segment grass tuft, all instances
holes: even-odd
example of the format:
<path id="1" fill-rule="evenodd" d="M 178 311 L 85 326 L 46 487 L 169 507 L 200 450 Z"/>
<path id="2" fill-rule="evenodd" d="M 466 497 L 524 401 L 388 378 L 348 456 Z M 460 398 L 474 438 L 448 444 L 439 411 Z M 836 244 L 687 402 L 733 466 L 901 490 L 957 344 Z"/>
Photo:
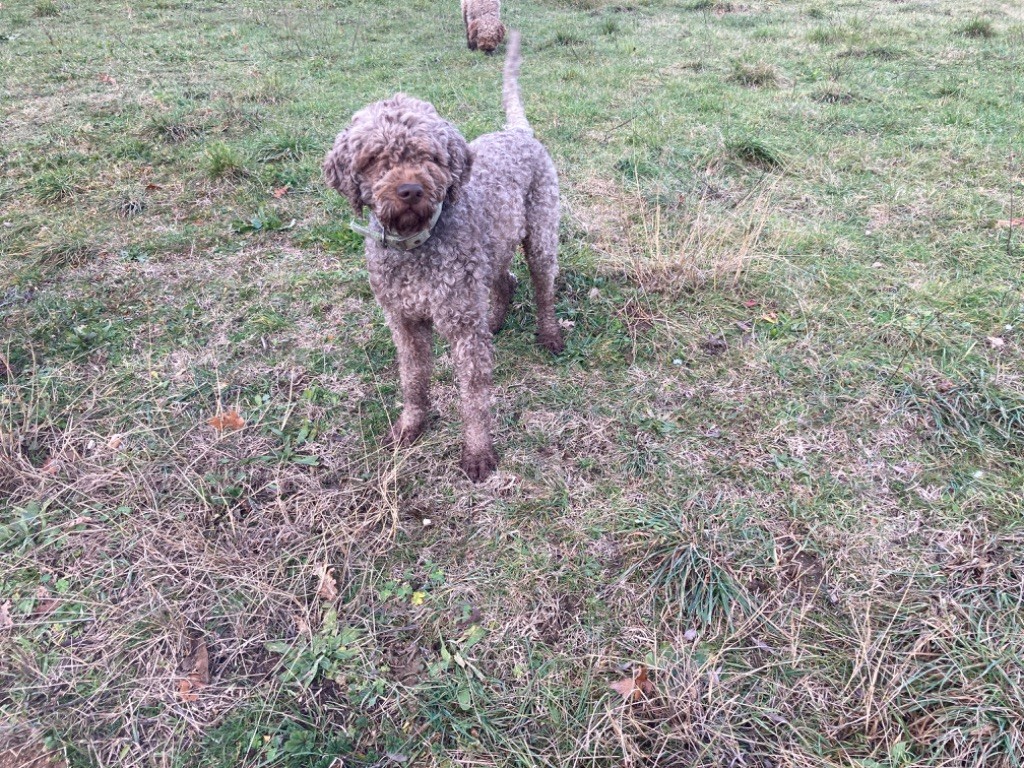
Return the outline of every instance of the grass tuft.
<path id="1" fill-rule="evenodd" d="M 98 259 L 102 253 L 102 248 L 87 239 L 72 239 L 43 245 L 36 248 L 36 260 L 39 265 L 58 268 L 70 268 L 82 266 Z"/>
<path id="2" fill-rule="evenodd" d="M 582 37 L 574 33 L 565 31 L 558 31 L 555 36 L 555 43 L 560 46 L 566 46 L 568 47 L 582 45 L 586 41 Z"/>
<path id="3" fill-rule="evenodd" d="M 214 142 L 206 147 L 204 154 L 206 174 L 213 180 L 228 179 L 240 179 L 248 174 L 244 157 L 239 150 L 223 142 Z"/>
<path id="4" fill-rule="evenodd" d="M 67 171 L 52 170 L 40 173 L 32 182 L 32 194 L 39 202 L 49 204 L 66 202 L 83 190 L 75 175 Z"/>
<path id="5" fill-rule="evenodd" d="M 37 0 L 32 11 L 32 16 L 36 18 L 53 18 L 61 14 L 61 8 L 59 4 L 53 0 Z"/>
<path id="6" fill-rule="evenodd" d="M 983 39 L 993 38 L 996 34 L 994 26 L 989 20 L 981 18 L 975 18 L 964 25 L 957 30 L 958 35 L 966 38 Z"/>
<path id="7" fill-rule="evenodd" d="M 720 206 L 713 195 L 704 195 L 680 217 L 679 212 L 670 212 L 660 201 L 650 202 L 638 190 L 631 202 L 637 216 L 629 230 L 631 258 L 626 265 L 631 281 L 640 286 L 645 293 L 679 297 L 701 287 L 734 288 L 739 285 L 753 261 L 761 255 L 761 240 L 773 209 L 771 187 L 765 187 L 738 202 L 726 217 L 721 216 Z"/>
<path id="8" fill-rule="evenodd" d="M 143 195 L 130 193 L 119 196 L 115 203 L 115 208 L 117 215 L 121 218 L 130 218 L 142 214 L 145 210 L 147 206 L 147 201 Z"/>
<path id="9" fill-rule="evenodd" d="M 322 148 L 317 140 L 306 132 L 298 133 L 282 133 L 269 135 L 261 140 L 255 153 L 255 158 L 260 162 L 266 163 L 301 160 L 309 152 L 319 152 Z"/>
<path id="10" fill-rule="evenodd" d="M 169 115 L 160 115 L 153 118 L 150 123 L 149 132 L 169 144 L 179 144 L 203 133 L 203 127 L 194 116 L 184 113 L 176 113 Z"/>
<path id="11" fill-rule="evenodd" d="M 757 88 L 776 88 L 782 81 L 782 76 L 777 66 L 771 63 L 763 61 L 752 62 L 734 61 L 730 80 L 746 87 Z"/>
<path id="12" fill-rule="evenodd" d="M 260 78 L 256 87 L 248 91 L 244 95 L 245 100 L 250 102 L 268 105 L 279 105 L 288 99 L 294 88 L 286 76 L 278 72 L 272 72 Z"/>
<path id="13" fill-rule="evenodd" d="M 844 90 L 837 83 L 828 83 L 811 98 L 820 103 L 833 104 L 850 104 L 855 100 L 853 95 Z"/>
<path id="14" fill-rule="evenodd" d="M 771 171 L 782 170 L 785 165 L 783 156 L 774 148 L 760 139 L 752 137 L 742 137 L 726 141 L 726 149 L 730 157 L 742 164 L 764 170 Z"/>

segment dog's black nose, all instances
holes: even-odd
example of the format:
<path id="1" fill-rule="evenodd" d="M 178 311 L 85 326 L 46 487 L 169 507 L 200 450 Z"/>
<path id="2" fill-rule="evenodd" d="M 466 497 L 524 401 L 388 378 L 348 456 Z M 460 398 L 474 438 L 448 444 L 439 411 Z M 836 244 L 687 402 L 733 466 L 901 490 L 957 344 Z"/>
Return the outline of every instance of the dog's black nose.
<path id="1" fill-rule="evenodd" d="M 415 183 L 405 183 L 397 186 L 397 194 L 400 199 L 406 202 L 414 202 L 422 197 L 424 191 L 422 185 Z"/>

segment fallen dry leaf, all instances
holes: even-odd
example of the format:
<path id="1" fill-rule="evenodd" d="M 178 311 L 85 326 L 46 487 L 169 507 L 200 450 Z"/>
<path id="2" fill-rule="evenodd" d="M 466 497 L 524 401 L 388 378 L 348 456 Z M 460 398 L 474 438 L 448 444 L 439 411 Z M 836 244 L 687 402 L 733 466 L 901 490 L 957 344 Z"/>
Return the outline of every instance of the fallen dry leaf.
<path id="1" fill-rule="evenodd" d="M 245 421 L 234 408 L 227 411 L 221 412 L 210 418 L 207 423 L 219 432 L 242 429 L 245 425 Z"/>
<path id="2" fill-rule="evenodd" d="M 639 664 L 634 670 L 632 677 L 622 679 L 611 684 L 611 688 L 622 695 L 626 701 L 632 702 L 644 698 L 649 698 L 655 694 L 654 684 L 649 680 L 646 667 Z"/>
<path id="3" fill-rule="evenodd" d="M 59 606 L 59 601 L 51 596 L 47 588 L 43 586 L 38 586 L 36 593 L 37 600 L 32 612 L 32 617 L 36 619 L 40 619 L 44 618 L 54 611 Z"/>
<path id="4" fill-rule="evenodd" d="M 762 315 L 759 319 L 765 322 L 774 324 L 778 321 L 778 317 L 777 313 L 773 312 L 769 312 Z"/>
<path id="5" fill-rule="evenodd" d="M 338 596 L 338 591 L 335 576 L 335 568 L 331 567 L 325 567 L 321 572 L 319 585 L 317 591 L 317 596 L 324 600 L 331 601 L 335 600 Z"/>
<path id="6" fill-rule="evenodd" d="M 192 641 L 192 645 L 189 655 L 183 660 L 182 667 L 185 675 L 178 683 L 178 694 L 184 701 L 193 702 L 198 701 L 198 691 L 210 684 L 209 661 L 209 653 L 205 643 L 201 637 L 194 637 Z"/>
<path id="7" fill-rule="evenodd" d="M 289 190 L 289 186 L 288 185 L 277 188 L 273 191 L 273 198 L 279 199 L 283 197 L 287 194 Z"/>

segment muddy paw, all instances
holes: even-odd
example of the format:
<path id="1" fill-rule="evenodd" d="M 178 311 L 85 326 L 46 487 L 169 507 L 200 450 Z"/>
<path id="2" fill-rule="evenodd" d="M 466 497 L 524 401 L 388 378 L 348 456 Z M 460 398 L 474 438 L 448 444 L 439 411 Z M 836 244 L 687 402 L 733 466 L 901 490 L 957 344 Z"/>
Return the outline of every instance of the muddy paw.
<path id="1" fill-rule="evenodd" d="M 392 447 L 407 447 L 413 444 L 423 431 L 423 426 L 411 427 L 403 427 L 401 420 L 393 424 L 385 440 L 385 445 Z"/>
<path id="2" fill-rule="evenodd" d="M 473 482 L 480 482 L 488 477 L 497 466 L 498 460 L 496 453 L 492 447 L 484 451 L 476 453 L 470 453 L 464 450 L 461 461 L 461 468 Z"/>
<path id="3" fill-rule="evenodd" d="M 553 354 L 558 355 L 564 350 L 564 342 L 560 332 L 553 332 L 549 333 L 541 333 L 537 335 L 537 340 L 539 344 Z"/>

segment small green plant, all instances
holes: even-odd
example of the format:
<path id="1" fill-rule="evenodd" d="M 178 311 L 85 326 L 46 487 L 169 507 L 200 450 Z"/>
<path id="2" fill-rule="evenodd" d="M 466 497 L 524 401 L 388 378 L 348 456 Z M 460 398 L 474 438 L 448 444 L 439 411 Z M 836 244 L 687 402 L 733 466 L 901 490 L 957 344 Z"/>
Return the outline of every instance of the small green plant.
<path id="1" fill-rule="evenodd" d="M 210 178 L 215 180 L 222 179 L 238 179 L 247 175 L 244 158 L 240 151 L 222 142 L 215 142 L 207 147 L 205 151 L 206 171 Z"/>
<path id="2" fill-rule="evenodd" d="M 120 338 L 123 329 L 121 323 L 113 320 L 106 320 L 75 325 L 68 329 L 64 338 L 65 345 L 73 354 L 83 354 L 111 343 Z"/>
<path id="3" fill-rule="evenodd" d="M 603 20 L 600 28 L 603 35 L 613 35 L 619 31 L 619 23 L 617 19 L 613 17 L 608 17 Z"/>
<path id="4" fill-rule="evenodd" d="M 295 225 L 295 220 L 285 223 L 275 212 L 261 209 L 247 219 L 237 219 L 232 222 L 232 229 L 235 233 L 242 234 L 282 231 L 290 229 Z"/>
<path id="5" fill-rule="evenodd" d="M 362 687 L 368 672 L 363 662 L 365 634 L 360 628 L 349 626 L 340 626 L 336 609 L 330 608 L 325 611 L 321 625 L 311 637 L 299 636 L 293 641 L 270 641 L 265 644 L 266 650 L 281 655 L 280 679 L 285 685 L 307 689 L 319 681 L 330 681 L 336 685 Z"/>

